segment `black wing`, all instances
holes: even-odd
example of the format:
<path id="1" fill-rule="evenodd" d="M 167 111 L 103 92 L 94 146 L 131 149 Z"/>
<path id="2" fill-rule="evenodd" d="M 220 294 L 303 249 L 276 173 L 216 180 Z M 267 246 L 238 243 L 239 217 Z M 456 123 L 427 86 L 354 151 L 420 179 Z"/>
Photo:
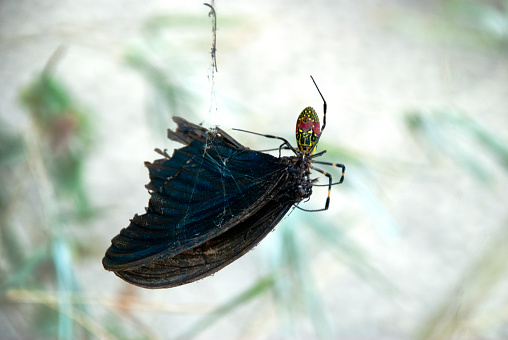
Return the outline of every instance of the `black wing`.
<path id="1" fill-rule="evenodd" d="M 267 154 L 248 150 L 221 130 L 208 134 L 207 130 L 177 117 L 178 127 L 176 132 L 168 131 L 168 137 L 189 145 L 175 151 L 171 158 L 158 160 L 148 165 L 151 181 L 147 186 L 151 191 L 151 197 L 146 214 L 133 217 L 130 225 L 114 238 L 103 260 L 104 267 L 131 283 L 150 288 L 170 287 L 194 281 L 217 271 L 247 252 L 273 228 L 296 201 L 287 189 L 289 163 L 286 158 L 276 158 Z"/>
<path id="2" fill-rule="evenodd" d="M 253 214 L 246 220 L 233 227 L 226 232 L 200 245 L 171 257 L 162 258 L 147 265 L 128 270 L 116 271 L 117 275 L 126 281 L 145 288 L 170 288 L 195 281 L 210 275 L 225 267 L 249 251 L 267 235 L 283 217 L 291 207 L 293 203 L 288 202 L 278 205 L 273 205 L 269 202 L 262 207 L 257 213 Z"/>

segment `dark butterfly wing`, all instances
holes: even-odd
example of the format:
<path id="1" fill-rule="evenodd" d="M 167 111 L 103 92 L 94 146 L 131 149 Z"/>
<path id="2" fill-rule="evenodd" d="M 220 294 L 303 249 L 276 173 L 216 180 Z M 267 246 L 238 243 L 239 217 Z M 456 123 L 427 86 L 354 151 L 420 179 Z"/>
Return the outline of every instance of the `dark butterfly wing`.
<path id="1" fill-rule="evenodd" d="M 283 217 L 291 207 L 292 203 L 286 202 L 275 207 L 270 204 L 266 204 L 260 210 L 226 232 L 198 246 L 171 257 L 164 258 L 147 265 L 115 273 L 126 281 L 147 288 L 169 288 L 189 283 L 210 275 L 225 267 L 249 251 L 267 235 Z"/>
<path id="2" fill-rule="evenodd" d="M 207 130 L 177 117 L 178 129 L 174 132 L 169 130 L 168 137 L 189 145 L 175 151 L 171 158 L 158 160 L 148 165 L 151 180 L 147 187 L 152 191 L 147 214 L 134 216 L 129 227 L 124 229 L 114 239 L 103 260 L 104 267 L 131 283 L 150 288 L 169 287 L 191 282 L 219 270 L 245 253 L 261 240 L 280 220 L 296 200 L 288 192 L 286 184 L 289 164 L 286 158 L 276 158 L 270 155 L 248 150 L 221 130 L 207 136 Z"/>

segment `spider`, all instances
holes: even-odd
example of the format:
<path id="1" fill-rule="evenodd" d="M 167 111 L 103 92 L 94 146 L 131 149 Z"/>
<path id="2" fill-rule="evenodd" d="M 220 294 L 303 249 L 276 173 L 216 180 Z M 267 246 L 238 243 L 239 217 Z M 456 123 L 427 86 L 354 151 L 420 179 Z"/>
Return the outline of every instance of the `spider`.
<path id="1" fill-rule="evenodd" d="M 310 197 L 311 189 L 312 186 L 328 186 L 328 192 L 325 207 L 320 209 L 305 209 L 295 205 L 298 209 L 309 212 L 315 212 L 328 210 L 330 201 L 331 187 L 342 183 L 344 179 L 345 169 L 345 165 L 339 163 L 323 162 L 314 159 L 321 156 L 327 151 L 325 150 L 318 153 L 314 153 L 317 145 L 326 125 L 326 120 L 327 104 L 325 99 L 311 74 L 312 80 L 323 101 L 323 126 L 320 128 L 319 118 L 315 110 L 310 106 L 305 108 L 298 117 L 296 125 L 296 137 L 298 149 L 295 149 L 288 140 L 282 137 L 266 134 L 262 134 L 250 131 L 239 129 L 232 129 L 235 130 L 245 132 L 269 138 L 282 140 L 283 142 L 279 148 L 279 158 L 281 158 L 281 151 L 283 148 L 291 150 L 296 156 L 291 158 L 295 165 L 299 167 L 301 178 L 302 197 L 306 198 Z M 341 168 L 342 172 L 340 181 L 333 183 L 332 175 L 312 165 L 318 164 L 331 166 Z M 317 184 L 313 184 L 314 180 L 309 179 L 310 169 L 317 171 L 328 178 L 329 183 L 321 185 Z"/>

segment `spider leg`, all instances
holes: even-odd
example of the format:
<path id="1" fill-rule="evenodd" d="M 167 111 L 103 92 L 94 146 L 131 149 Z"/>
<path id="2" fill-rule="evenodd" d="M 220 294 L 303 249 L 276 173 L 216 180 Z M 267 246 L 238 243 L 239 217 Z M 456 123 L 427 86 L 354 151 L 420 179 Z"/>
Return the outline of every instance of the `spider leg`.
<path id="1" fill-rule="evenodd" d="M 325 207 L 321 209 L 307 209 L 301 208 L 297 206 L 295 206 L 301 210 L 308 212 L 315 212 L 328 210 L 330 201 L 331 188 L 332 184 L 332 175 L 318 168 L 314 167 L 311 164 L 311 168 L 319 172 L 325 176 L 327 176 L 329 180 L 328 189 L 328 193 L 325 205 Z"/>
<path id="2" fill-rule="evenodd" d="M 331 185 L 335 185 L 343 183 L 345 174 L 345 165 L 338 163 L 334 163 L 317 161 L 313 161 L 313 163 L 321 164 L 323 165 L 327 165 L 340 168 L 342 169 L 342 173 L 341 177 L 339 181 L 331 184 Z M 316 186 L 327 186 L 325 185 L 313 185 Z"/>
<path id="3" fill-rule="evenodd" d="M 323 110 L 324 114 L 323 119 L 323 125 L 321 129 L 321 133 L 325 128 L 326 124 L 326 120 L 327 104 L 325 99 L 318 87 L 314 79 L 311 74 L 311 76 L 310 76 L 313 82 L 321 97 L 323 101 Z"/>
<path id="4" fill-rule="evenodd" d="M 286 146 L 287 149 L 287 146 L 285 142 L 281 144 L 279 148 L 279 158 L 281 158 L 281 151 L 284 146 Z"/>
<path id="5" fill-rule="evenodd" d="M 311 159 L 316 158 L 322 156 L 325 152 L 326 154 L 327 150 L 324 150 L 320 152 L 312 155 L 310 157 Z"/>
<path id="6" fill-rule="evenodd" d="M 309 153 L 312 154 L 313 151 L 316 147 L 325 128 L 326 124 L 326 120 L 327 104 L 325 99 L 316 83 L 312 75 L 310 76 L 323 101 L 323 124 L 320 132 L 318 136 L 317 137 L 316 141 L 312 147 Z"/>
<path id="7" fill-rule="evenodd" d="M 285 138 L 277 136 L 275 136 L 267 134 L 262 134 L 246 130 L 233 128 L 233 130 L 239 131 L 243 132 L 257 135 L 262 136 L 267 138 L 278 139 L 283 141 L 284 142 L 279 148 L 279 153 L 282 148 L 285 145 L 290 149 L 297 155 L 299 154 L 289 142 Z"/>

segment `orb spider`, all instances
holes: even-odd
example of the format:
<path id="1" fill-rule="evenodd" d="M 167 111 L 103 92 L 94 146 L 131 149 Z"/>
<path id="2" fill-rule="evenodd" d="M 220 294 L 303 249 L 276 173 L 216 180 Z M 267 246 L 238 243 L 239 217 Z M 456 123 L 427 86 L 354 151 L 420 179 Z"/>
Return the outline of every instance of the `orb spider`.
<path id="1" fill-rule="evenodd" d="M 302 111 L 297 120 L 296 129 L 297 149 L 294 148 L 288 140 L 282 137 L 266 134 L 262 134 L 250 131 L 239 129 L 232 129 L 235 130 L 245 132 L 269 138 L 282 140 L 283 142 L 279 148 L 279 159 L 281 156 L 281 151 L 283 148 L 290 149 L 301 162 L 299 162 L 303 176 L 302 180 L 310 186 L 328 186 L 328 193 L 324 209 L 305 209 L 295 205 L 298 209 L 309 212 L 325 211 L 329 208 L 331 190 L 331 186 L 340 184 L 344 181 L 345 165 L 338 163 L 324 162 L 315 160 L 315 158 L 322 156 L 327 150 L 314 154 L 317 145 L 326 126 L 326 120 L 327 104 L 325 99 L 311 74 L 312 80 L 323 101 L 323 126 L 320 128 L 319 118 L 315 110 L 311 106 L 307 107 Z M 333 183 L 332 175 L 312 165 L 313 164 L 318 164 L 336 167 L 342 169 L 341 179 L 337 182 Z M 310 168 L 329 178 L 329 183 L 321 185 L 312 183 L 316 181 L 309 178 Z M 310 198 L 310 193 L 305 196 Z"/>

